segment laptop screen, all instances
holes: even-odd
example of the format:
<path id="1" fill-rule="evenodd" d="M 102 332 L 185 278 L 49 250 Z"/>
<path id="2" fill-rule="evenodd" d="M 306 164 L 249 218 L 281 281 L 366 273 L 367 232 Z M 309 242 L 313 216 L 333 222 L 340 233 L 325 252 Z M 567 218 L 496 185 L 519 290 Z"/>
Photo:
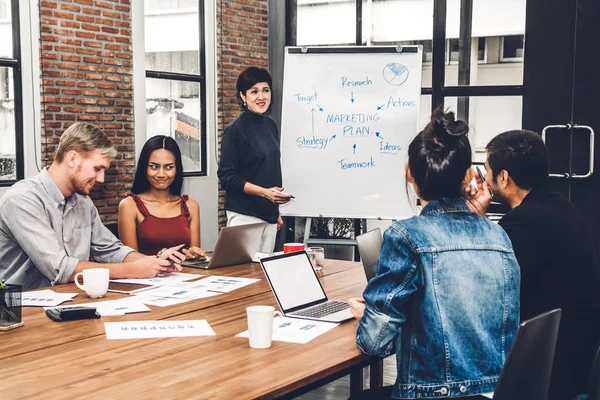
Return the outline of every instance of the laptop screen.
<path id="1" fill-rule="evenodd" d="M 291 253 L 281 256 L 260 260 L 263 268 L 269 280 L 274 293 L 277 298 L 281 308 L 285 312 L 291 309 L 321 300 L 327 300 L 326 295 L 321 286 L 309 260 L 308 255 L 304 252 L 299 252 L 295 253 Z"/>

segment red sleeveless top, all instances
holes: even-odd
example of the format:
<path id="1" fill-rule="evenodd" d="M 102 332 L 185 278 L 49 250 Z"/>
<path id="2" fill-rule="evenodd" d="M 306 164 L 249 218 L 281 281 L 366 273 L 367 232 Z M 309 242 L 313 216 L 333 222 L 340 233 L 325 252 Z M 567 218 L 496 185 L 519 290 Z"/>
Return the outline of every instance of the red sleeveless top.
<path id="1" fill-rule="evenodd" d="M 169 218 L 162 218 L 151 215 L 140 197 L 136 194 L 128 193 L 134 200 L 139 210 L 144 216 L 144 220 L 137 225 L 136 229 L 138 245 L 138 251 L 143 254 L 150 255 L 155 255 L 162 249 L 171 247 L 190 242 L 191 238 L 189 223 L 189 218 L 190 214 L 186 203 L 188 199 L 187 195 L 181 196 L 181 215 Z"/>

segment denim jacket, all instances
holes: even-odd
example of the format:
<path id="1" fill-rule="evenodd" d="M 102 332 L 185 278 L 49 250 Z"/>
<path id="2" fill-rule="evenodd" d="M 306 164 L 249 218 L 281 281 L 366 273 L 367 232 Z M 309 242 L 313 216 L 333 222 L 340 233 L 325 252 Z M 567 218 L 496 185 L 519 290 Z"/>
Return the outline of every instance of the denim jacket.
<path id="1" fill-rule="evenodd" d="M 396 352 L 398 376 L 393 391 L 394 398 L 427 398 L 468 396 L 493 391 L 519 323 L 519 299 L 520 271 L 509 239 L 501 227 L 470 211 L 461 198 L 429 202 L 419 216 L 397 222 L 385 231 L 376 277 L 370 281 L 364 293 L 366 308 L 357 330 L 357 344 L 364 353 L 384 357 Z"/>

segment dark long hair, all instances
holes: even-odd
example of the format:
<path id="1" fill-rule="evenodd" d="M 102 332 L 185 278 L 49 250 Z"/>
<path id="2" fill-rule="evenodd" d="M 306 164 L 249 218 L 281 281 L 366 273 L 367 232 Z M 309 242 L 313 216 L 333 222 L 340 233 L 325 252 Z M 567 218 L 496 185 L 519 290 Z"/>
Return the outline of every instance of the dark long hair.
<path id="1" fill-rule="evenodd" d="M 137 194 L 145 192 L 151 187 L 147 177 L 147 169 L 151 153 L 155 150 L 160 149 L 165 149 L 171 152 L 175 157 L 176 174 L 172 184 L 169 188 L 170 193 L 180 197 L 183 183 L 183 169 L 181 152 L 175 140 L 169 136 L 159 135 L 148 139 L 142 148 L 137 166 L 131 192 Z"/>
<path id="2" fill-rule="evenodd" d="M 467 124 L 463 121 L 455 119 L 453 112 L 444 113 L 441 107 L 434 111 L 430 122 L 410 143 L 408 153 L 410 171 L 418 189 L 418 195 L 427 201 L 463 196 L 463 190 L 462 185 L 467 169 L 470 168 L 472 159 L 471 148 L 467 135 L 469 129 Z"/>
<path id="3" fill-rule="evenodd" d="M 236 84 L 236 96 L 240 101 L 240 103 L 245 110 L 244 103 L 240 95 L 240 91 L 245 95 L 248 90 L 258 83 L 265 82 L 268 84 L 269 88 L 272 88 L 272 78 L 270 74 L 266 69 L 257 67 L 248 67 L 238 76 Z"/>

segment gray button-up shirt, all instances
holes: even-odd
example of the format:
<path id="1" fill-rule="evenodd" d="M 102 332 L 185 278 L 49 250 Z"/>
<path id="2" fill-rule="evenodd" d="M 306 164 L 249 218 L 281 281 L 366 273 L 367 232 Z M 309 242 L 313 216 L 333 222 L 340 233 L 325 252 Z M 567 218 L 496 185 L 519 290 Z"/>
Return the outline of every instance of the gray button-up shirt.
<path id="1" fill-rule="evenodd" d="M 65 199 L 45 168 L 37 176 L 18 182 L 11 187 L 0 200 L 0 279 L 5 279 L 7 283 L 23 285 L 23 291 L 67 282 L 81 259 L 87 261 L 91 257 L 98 262 L 111 263 L 120 263 L 133 249 L 123 245 L 102 223 L 97 210 L 90 198 L 76 193 Z"/>

